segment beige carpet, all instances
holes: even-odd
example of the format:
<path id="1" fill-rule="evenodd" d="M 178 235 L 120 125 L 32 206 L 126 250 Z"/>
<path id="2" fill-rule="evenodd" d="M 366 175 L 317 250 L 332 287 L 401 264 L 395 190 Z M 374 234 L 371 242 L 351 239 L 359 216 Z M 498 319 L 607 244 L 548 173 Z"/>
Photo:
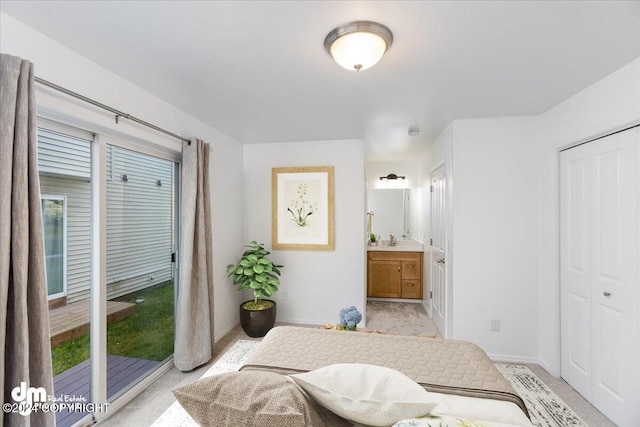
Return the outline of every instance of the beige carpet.
<path id="1" fill-rule="evenodd" d="M 422 304 L 416 303 L 399 303 L 376 301 L 369 301 L 367 305 L 367 320 L 366 329 L 381 330 L 391 334 L 410 335 L 441 335 L 432 320 L 428 317 Z"/>

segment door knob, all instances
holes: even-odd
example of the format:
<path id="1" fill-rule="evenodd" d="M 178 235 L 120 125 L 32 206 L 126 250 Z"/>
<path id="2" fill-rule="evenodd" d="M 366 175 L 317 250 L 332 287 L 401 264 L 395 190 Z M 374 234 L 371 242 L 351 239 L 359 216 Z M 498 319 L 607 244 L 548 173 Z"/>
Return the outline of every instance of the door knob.
<path id="1" fill-rule="evenodd" d="M 437 260 L 437 264 L 438 263 L 444 264 L 445 262 L 444 258 L 441 258 Z"/>
<path id="2" fill-rule="evenodd" d="M 610 297 L 611 295 L 611 293 L 610 292 L 606 292 L 606 291 L 602 294 L 606 297 Z"/>

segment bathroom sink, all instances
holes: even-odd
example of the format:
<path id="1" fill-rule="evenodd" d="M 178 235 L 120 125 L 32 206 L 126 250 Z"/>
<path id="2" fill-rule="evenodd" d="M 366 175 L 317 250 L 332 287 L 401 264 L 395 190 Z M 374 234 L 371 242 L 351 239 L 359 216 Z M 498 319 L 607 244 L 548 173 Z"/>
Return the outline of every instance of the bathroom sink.
<path id="1" fill-rule="evenodd" d="M 381 251 L 404 252 L 423 252 L 423 244 L 419 242 L 411 240 L 413 241 L 398 241 L 397 245 L 393 246 L 389 245 L 389 241 L 383 241 L 379 244 L 374 246 L 367 246 L 367 251 Z"/>

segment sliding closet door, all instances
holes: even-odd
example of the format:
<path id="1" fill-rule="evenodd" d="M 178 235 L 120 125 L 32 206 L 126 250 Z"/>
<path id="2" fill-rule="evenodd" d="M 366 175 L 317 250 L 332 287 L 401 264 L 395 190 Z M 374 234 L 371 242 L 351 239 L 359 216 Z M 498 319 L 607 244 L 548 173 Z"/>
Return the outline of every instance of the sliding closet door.
<path id="1" fill-rule="evenodd" d="M 561 246 L 561 280 L 562 284 L 561 305 L 562 377 L 587 399 L 591 397 L 591 298 L 590 275 L 590 192 L 589 187 L 590 174 L 589 145 L 583 145 L 561 153 L 561 229 L 562 233 Z"/>
<path id="2" fill-rule="evenodd" d="M 636 408 L 640 401 L 632 390 L 637 389 L 638 374 L 638 351 L 640 338 L 637 326 L 636 305 L 639 285 L 637 235 L 638 218 L 637 195 L 637 164 L 638 160 L 636 134 L 637 128 L 591 142 L 591 189 L 592 193 L 591 252 L 591 287 L 593 302 L 593 404 L 620 425 L 631 425 L 640 422 L 640 414 Z M 636 414 L 635 418 L 630 417 L 632 412 Z"/>
<path id="3" fill-rule="evenodd" d="M 583 145 L 561 153 L 561 289 L 562 375 L 564 379 L 618 425 L 635 425 L 640 418 L 639 368 L 640 352 L 638 316 L 639 296 L 639 255 L 638 162 L 638 129 L 634 128 Z"/>

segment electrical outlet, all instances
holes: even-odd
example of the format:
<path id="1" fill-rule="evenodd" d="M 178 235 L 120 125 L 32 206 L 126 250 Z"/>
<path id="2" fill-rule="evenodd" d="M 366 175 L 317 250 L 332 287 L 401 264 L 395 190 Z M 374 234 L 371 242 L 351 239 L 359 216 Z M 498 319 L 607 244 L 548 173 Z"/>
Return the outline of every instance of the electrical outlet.
<path id="1" fill-rule="evenodd" d="M 491 322 L 490 330 L 493 331 L 500 331 L 500 320 L 498 319 L 492 319 Z"/>

